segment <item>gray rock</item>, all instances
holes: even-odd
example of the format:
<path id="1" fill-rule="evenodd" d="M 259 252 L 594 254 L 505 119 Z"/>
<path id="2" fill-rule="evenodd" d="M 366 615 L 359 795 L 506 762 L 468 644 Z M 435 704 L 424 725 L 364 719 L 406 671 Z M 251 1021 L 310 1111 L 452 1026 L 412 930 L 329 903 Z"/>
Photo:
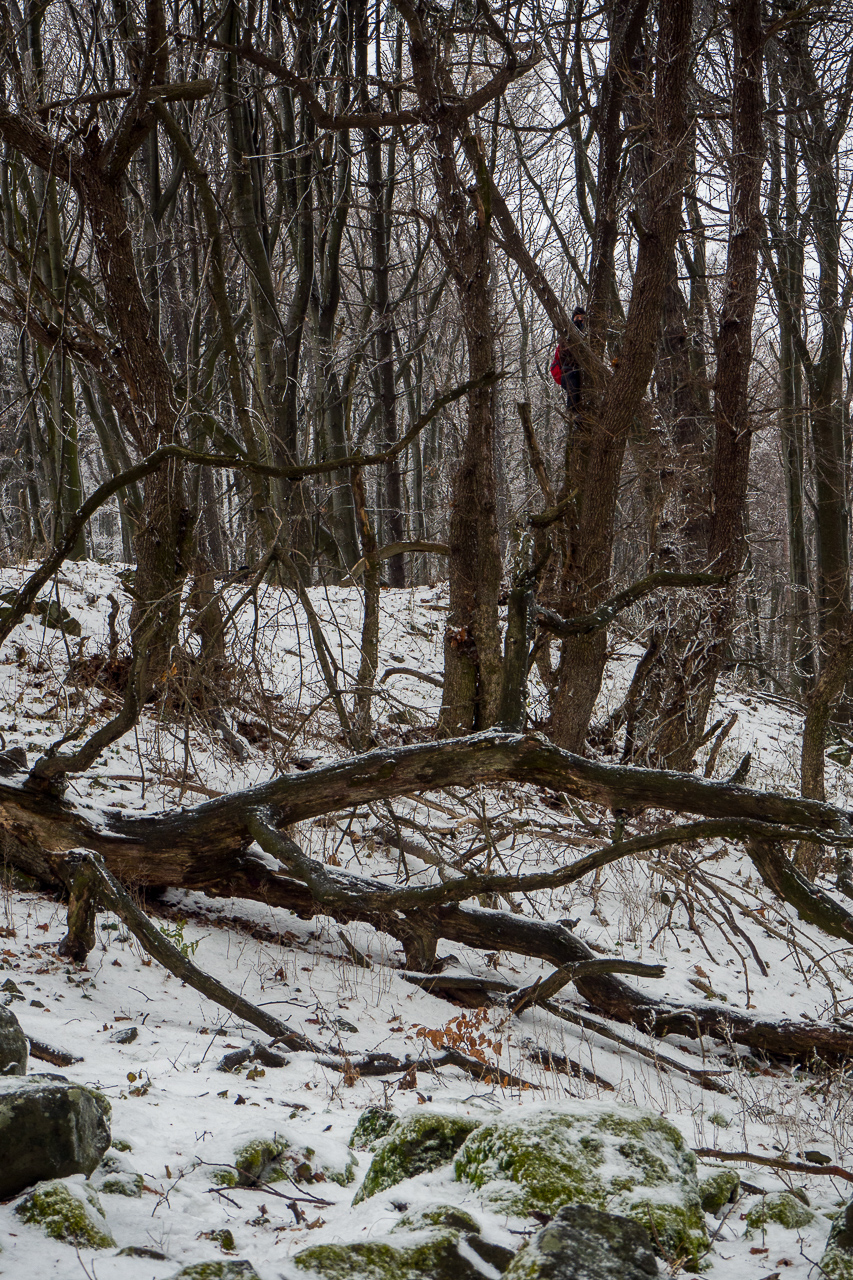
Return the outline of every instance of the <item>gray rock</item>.
<path id="1" fill-rule="evenodd" d="M 629 1219 L 597 1210 L 582 1203 L 563 1207 L 517 1254 L 504 1273 L 504 1280 L 645 1280 L 660 1275 L 650 1236 L 639 1224 Z"/>
<path id="2" fill-rule="evenodd" d="M 14 1076 L 0 1079 L 0 1151 L 4 1152 L 0 1172 L 0 1199 L 8 1198 L 45 1179 L 62 1178 L 77 1173 L 91 1174 L 110 1145 L 110 1103 L 104 1096 L 94 1090 L 72 1083 L 60 1074 L 38 1074 L 21 1078 Z"/>
<path id="3" fill-rule="evenodd" d="M 0 1074 L 7 1076 L 22 1076 L 26 1074 L 28 1043 L 15 1015 L 7 1008 L 0 1006 Z"/>
<path id="4" fill-rule="evenodd" d="M 110 1040 L 115 1043 L 122 1045 L 133 1043 L 138 1037 L 138 1027 L 132 1026 L 115 1032 L 110 1036 Z"/>

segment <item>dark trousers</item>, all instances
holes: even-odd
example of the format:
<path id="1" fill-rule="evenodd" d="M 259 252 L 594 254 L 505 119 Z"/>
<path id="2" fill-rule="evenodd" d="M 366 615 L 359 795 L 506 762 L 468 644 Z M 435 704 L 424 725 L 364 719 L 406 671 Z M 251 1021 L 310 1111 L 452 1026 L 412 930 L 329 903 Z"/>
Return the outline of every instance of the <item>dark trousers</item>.
<path id="1" fill-rule="evenodd" d="M 581 377 L 579 368 L 563 370 L 561 381 L 562 388 L 566 391 L 567 399 L 567 407 L 571 413 L 577 413 L 580 408 Z"/>

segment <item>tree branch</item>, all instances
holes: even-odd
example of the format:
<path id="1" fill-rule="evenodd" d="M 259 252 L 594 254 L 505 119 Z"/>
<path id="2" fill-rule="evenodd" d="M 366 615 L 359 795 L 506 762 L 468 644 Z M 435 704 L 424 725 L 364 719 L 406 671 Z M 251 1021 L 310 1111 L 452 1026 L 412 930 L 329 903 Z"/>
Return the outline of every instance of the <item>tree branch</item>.
<path id="1" fill-rule="evenodd" d="M 559 636 L 583 635 L 606 628 L 617 614 L 659 588 L 671 589 L 689 587 L 723 586 L 734 574 L 723 575 L 708 573 L 687 573 L 657 570 L 611 597 L 590 614 L 567 619 L 544 607 L 535 607 L 534 619 L 542 629 Z"/>
<path id="2" fill-rule="evenodd" d="M 243 1020 L 256 1027 L 293 1051 L 305 1050 L 321 1053 L 319 1047 L 278 1019 L 255 1006 L 200 969 L 159 931 L 141 910 L 137 908 L 97 855 L 89 850 L 78 850 L 65 854 L 65 864 L 75 876 L 88 873 L 95 897 L 118 916 L 147 952 L 176 977 Z"/>

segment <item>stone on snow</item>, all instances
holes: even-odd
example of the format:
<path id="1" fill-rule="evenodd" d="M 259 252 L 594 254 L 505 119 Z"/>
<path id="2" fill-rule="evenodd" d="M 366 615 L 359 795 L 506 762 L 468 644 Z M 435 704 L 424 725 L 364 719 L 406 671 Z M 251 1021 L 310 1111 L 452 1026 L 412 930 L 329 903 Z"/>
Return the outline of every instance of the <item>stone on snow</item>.
<path id="1" fill-rule="evenodd" d="M 110 1102 L 97 1091 L 75 1084 L 57 1074 L 35 1074 L 23 1078 L 16 1076 L 0 1078 L 0 1148 L 4 1156 L 0 1169 L 0 1198 L 8 1198 L 41 1181 L 81 1173 L 89 1174 L 95 1169 L 110 1144 Z"/>

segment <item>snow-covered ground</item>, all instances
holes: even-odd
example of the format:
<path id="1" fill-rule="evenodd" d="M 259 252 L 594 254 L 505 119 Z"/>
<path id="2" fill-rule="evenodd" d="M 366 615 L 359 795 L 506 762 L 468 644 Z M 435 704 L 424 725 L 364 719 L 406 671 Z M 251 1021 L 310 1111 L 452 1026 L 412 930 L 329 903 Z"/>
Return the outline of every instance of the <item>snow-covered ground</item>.
<path id="1" fill-rule="evenodd" d="M 80 1055 L 62 1074 L 105 1091 L 113 1105 L 113 1133 L 146 1183 L 140 1200 L 105 1194 L 101 1200 L 118 1247 L 140 1246 L 164 1258 L 85 1252 L 49 1240 L 0 1205 L 0 1274 L 15 1277 L 163 1280 L 188 1262 L 225 1257 L 211 1233 L 231 1230 L 237 1257 L 249 1258 L 263 1280 L 280 1276 L 286 1257 L 309 1244 L 383 1236 L 400 1215 L 393 1202 L 453 1201 L 474 1212 L 492 1240 L 516 1248 L 534 1224 L 501 1218 L 483 1208 L 476 1190 L 450 1183 L 448 1169 L 350 1206 L 371 1157 L 365 1152 L 349 1187 L 327 1179 L 253 1190 L 218 1186 L 213 1174 L 253 1137 L 285 1137 L 295 1149 L 311 1148 L 315 1172 L 344 1170 L 350 1133 L 361 1110 L 372 1103 L 406 1110 L 425 1105 L 486 1116 L 574 1096 L 621 1101 L 668 1115 L 689 1144 L 797 1158 L 812 1148 L 853 1169 L 853 1109 L 844 1072 L 774 1065 L 671 1037 L 650 1057 L 535 1009 L 513 1019 L 498 1007 L 479 1018 L 405 981 L 398 944 L 366 926 L 340 927 L 322 916 L 308 922 L 258 903 L 171 893 L 160 924 L 195 949 L 195 962 L 323 1045 L 421 1056 L 452 1018 L 503 1047 L 494 1072 L 513 1072 L 533 1086 L 527 1090 L 479 1083 L 455 1068 L 418 1072 L 415 1089 L 400 1090 L 397 1077 L 346 1080 L 307 1054 L 292 1054 L 283 1068 L 217 1070 L 223 1055 L 260 1037 L 152 963 L 114 917 L 100 914 L 96 948 L 84 969 L 59 961 L 55 946 L 66 930 L 62 905 L 43 893 L 6 888 L 3 897 L 0 988 L 11 979 L 10 1004 L 28 1035 Z M 516 900 L 516 907 L 552 919 L 570 918 L 578 935 L 601 953 L 666 963 L 666 978 L 636 982 L 675 1001 L 720 1000 L 770 1016 L 844 1017 L 853 1006 L 851 950 L 802 922 L 768 892 L 737 847 L 718 842 L 622 862 L 565 889 Z M 265 780 L 280 769 L 345 754 L 299 606 L 288 594 L 267 588 L 242 608 L 234 654 L 232 728 L 247 735 L 242 761 L 189 702 L 167 714 L 147 708 L 137 732 L 111 748 L 85 778 L 71 780 L 70 792 L 94 805 L 151 813 Z M 608 816 L 535 790 L 505 785 L 393 802 L 401 832 L 430 856 L 400 855 L 381 836 L 394 822 L 387 805 L 366 806 L 299 830 L 307 849 L 353 871 L 430 882 L 435 858 L 472 868 L 542 868 L 594 847 L 607 835 Z M 83 625 L 80 640 L 48 629 L 33 615 L 15 629 L 0 652 L 0 728 L 7 747 L 24 746 L 32 758 L 86 715 L 107 716 L 111 698 L 100 688 L 66 683 L 69 660 L 106 651 L 110 593 L 122 602 L 121 629 L 129 604 L 116 568 L 86 563 L 64 567 L 57 585 L 62 602 Z M 751 1189 L 722 1220 L 708 1219 L 714 1242 L 705 1274 L 713 1279 L 816 1275 L 832 1212 L 847 1199 L 847 1184 L 827 1177 L 787 1175 L 751 1166 L 740 1171 Z M 740 713 L 716 769 L 723 776 L 750 749 L 752 785 L 794 791 L 799 714 L 784 702 L 726 686 L 712 718 Z M 441 587 L 384 593 L 379 678 L 391 667 L 440 677 L 445 595 Z M 397 672 L 380 683 L 376 712 L 385 741 L 415 737 L 433 721 L 441 691 L 416 675 Z M 359 591 L 338 588 L 311 592 L 346 689 L 358 670 Z M 799 1232 L 776 1225 L 747 1237 L 744 1216 L 758 1193 L 803 1186 L 816 1216 Z M 523 985 L 546 967 L 503 952 L 490 956 L 442 943 L 448 972 L 480 974 Z M 626 639 L 611 663 L 599 710 L 618 705 L 639 649 Z M 539 1051 L 572 1059 L 593 1074 L 577 1079 L 542 1067 Z M 706 1092 L 679 1065 L 720 1071 L 728 1093 Z M 828 782 L 839 803 L 850 799 L 849 772 L 835 763 Z M 648 1051 L 656 1042 L 602 1021 Z M 139 1035 L 124 1045 L 114 1037 L 131 1026 Z M 2 588 L 16 585 L 20 573 L 5 570 Z M 370 959 L 369 969 L 352 960 L 353 948 Z"/>

